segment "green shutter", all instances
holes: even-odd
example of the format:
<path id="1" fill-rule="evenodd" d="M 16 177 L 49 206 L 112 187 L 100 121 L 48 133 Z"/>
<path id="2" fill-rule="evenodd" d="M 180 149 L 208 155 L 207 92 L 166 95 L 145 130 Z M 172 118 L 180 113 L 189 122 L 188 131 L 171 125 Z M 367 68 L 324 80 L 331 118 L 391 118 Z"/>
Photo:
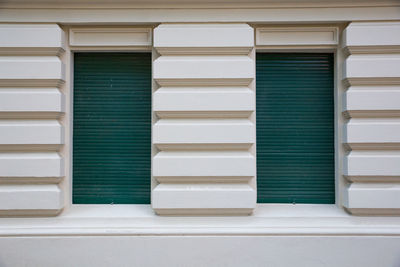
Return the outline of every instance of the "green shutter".
<path id="1" fill-rule="evenodd" d="M 73 204 L 149 204 L 150 202 L 151 150 L 151 54 L 147 53 L 76 53 L 74 57 L 74 89 L 73 138 Z"/>
<path id="2" fill-rule="evenodd" d="M 310 203 L 331 204 L 335 202 L 334 184 L 334 111 L 333 54 L 323 53 L 257 53 L 256 62 L 256 73 L 257 91 L 256 95 L 257 147 L 257 177 L 258 203 Z"/>

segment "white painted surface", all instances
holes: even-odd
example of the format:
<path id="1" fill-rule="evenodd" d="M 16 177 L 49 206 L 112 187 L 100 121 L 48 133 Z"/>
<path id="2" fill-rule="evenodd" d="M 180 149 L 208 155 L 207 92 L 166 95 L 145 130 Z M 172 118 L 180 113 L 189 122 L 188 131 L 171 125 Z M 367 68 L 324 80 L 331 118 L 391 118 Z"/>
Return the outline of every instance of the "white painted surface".
<path id="1" fill-rule="evenodd" d="M 345 142 L 352 144 L 361 144 L 374 143 L 389 144 L 400 143 L 400 119 L 355 119 L 353 118 L 347 123 L 346 128 L 346 137 Z"/>
<path id="2" fill-rule="evenodd" d="M 251 112 L 255 109 L 255 97 L 254 92 L 247 87 L 175 87 L 162 87 L 153 94 L 153 109 L 155 112 L 172 111 L 184 111 L 188 112 L 195 111 L 231 111 L 236 112 L 240 111 Z"/>
<path id="3" fill-rule="evenodd" d="M 64 143 L 64 129 L 60 120 L 64 111 L 64 96 L 60 87 L 65 80 L 64 65 L 62 61 L 62 53 L 66 50 L 65 37 L 64 31 L 56 24 L 0 24 L 0 31 L 0 196 L 0 216 L 46 216 L 59 214 L 64 205 L 63 191 L 58 185 L 64 175 L 64 160 L 60 152 Z"/>
<path id="4" fill-rule="evenodd" d="M 128 2 L 125 0 L 103 0 L 98 2 L 96 7 L 101 9 L 113 6 L 116 8 L 127 8 L 138 7 L 142 8 L 146 7 L 151 8 L 164 8 L 168 7 L 173 8 L 199 8 L 199 7 L 211 9 L 221 7 L 242 7 L 259 7 L 279 8 L 286 7 L 301 7 L 308 6 L 316 8 L 329 7 L 344 7 L 349 8 L 353 7 L 376 6 L 396 6 L 397 2 L 394 0 L 355 0 L 350 3 L 346 2 L 332 1 L 317 1 L 303 0 L 299 1 L 289 0 L 282 0 L 278 2 L 274 0 L 251 0 L 245 3 L 240 0 L 219 0 L 211 3 L 206 1 L 196 0 L 177 0 L 173 2 L 166 2 L 162 0 L 148 0 L 145 3 L 139 0 L 132 0 Z M 50 2 L 46 0 L 37 0 L 35 4 L 32 3 L 28 0 L 10 0 L 3 6 L 9 8 L 38 7 L 42 8 L 47 7 L 66 7 L 70 8 L 77 7 L 92 7 L 92 3 L 91 0 L 78 0 L 60 1 L 56 3 Z"/>
<path id="5" fill-rule="evenodd" d="M 237 83 L 239 85 L 247 85 L 251 82 L 255 75 L 254 70 L 254 61 L 247 56 L 187 56 L 183 57 L 175 56 L 161 56 L 153 62 L 153 77 L 161 86 L 165 85 L 174 86 L 172 85 L 189 84 L 202 85 L 206 84 L 215 85 L 229 85 Z"/>
<path id="6" fill-rule="evenodd" d="M 256 34 L 256 44 L 262 46 L 269 46 L 304 45 L 336 45 L 338 42 L 338 27 L 301 27 L 297 26 L 287 27 L 279 27 L 275 26 L 273 27 L 257 27 Z"/>
<path id="7" fill-rule="evenodd" d="M 392 0 L 390 4 L 383 6 L 381 2 L 376 1 L 371 5 L 371 1 L 359 1 L 357 6 L 353 3 L 333 1 L 329 4 L 325 1 L 311 1 L 306 8 L 303 2 L 293 1 L 289 4 L 280 4 L 274 0 L 274 6 L 264 2 L 259 5 L 251 5 L 248 1 L 239 3 L 239 8 L 220 3 L 219 9 L 213 8 L 216 2 L 202 1 L 198 3 L 204 8 L 193 8 L 178 4 L 162 1 L 161 8 L 152 8 L 145 5 L 141 9 L 139 4 L 130 4 L 126 1 L 119 7 L 107 4 L 100 9 L 93 8 L 93 4 L 79 5 L 73 5 L 68 8 L 60 8 L 60 4 L 52 3 L 47 1 L 47 5 L 53 6 L 50 13 L 46 8 L 37 8 L 37 4 L 32 6 L 36 8 L 28 8 L 25 4 L 15 9 L 9 9 L 0 16 L 0 22 L 54 23 L 69 24 L 99 24 L 103 25 L 116 24 L 123 24 L 127 25 L 136 24 L 179 23 L 208 23 L 212 22 L 221 23 L 268 23 L 283 24 L 288 23 L 292 24 L 321 23 L 340 23 L 354 21 L 389 20 L 400 20 L 400 7 L 396 0 Z"/>
<path id="8" fill-rule="evenodd" d="M 150 46 L 152 42 L 152 29 L 150 28 L 117 27 L 75 27 L 71 28 L 70 27 L 69 42 L 71 46 Z"/>
<path id="9" fill-rule="evenodd" d="M 55 215 L 62 209 L 63 205 L 62 191 L 60 189 L 57 185 L 0 185 L 0 215 L 7 214 L 15 215 L 34 214 L 39 210 L 43 210 L 48 215 Z"/>
<path id="10" fill-rule="evenodd" d="M 345 127 L 343 142 L 348 150 L 351 150 L 344 160 L 343 174 L 350 183 L 344 194 L 343 205 L 354 215 L 400 215 L 398 184 L 400 180 L 400 164 L 399 139 L 400 126 L 399 121 L 400 107 L 399 103 L 400 59 L 398 52 L 400 41 L 399 37 L 400 24 L 396 22 L 364 22 L 362 23 L 350 23 L 344 32 L 342 43 L 345 50 L 350 54 L 344 64 L 344 77 L 350 87 L 344 95 L 345 103 L 344 110 L 346 115 L 351 118 Z"/>
<path id="11" fill-rule="evenodd" d="M 152 206 L 156 213 L 166 215 L 233 214 L 250 215 L 256 204 L 255 176 L 256 172 L 255 147 L 255 127 L 253 113 L 255 109 L 255 95 L 254 91 L 255 65 L 253 48 L 254 44 L 254 31 L 248 24 L 162 24 L 154 29 L 155 50 L 161 55 L 153 61 L 153 78 L 161 88 L 154 87 L 153 100 L 153 110 L 156 116 L 153 123 L 153 150 L 152 173 L 153 177 Z"/>
<path id="12" fill-rule="evenodd" d="M 42 85 L 49 86 L 49 85 L 56 86 L 65 79 L 64 66 L 60 59 L 55 56 L 8 56 L 6 57 L 0 57 L 0 84 L 11 85 L 20 85 L 25 86 L 29 85 L 34 86 L 38 86 Z"/>
<path id="13" fill-rule="evenodd" d="M 63 133 L 64 129 L 57 120 L 0 120 L 0 145 L 6 144 L 7 145 L 12 145 L 14 144 L 19 145 L 42 144 L 63 144 L 64 142 Z"/>
<path id="14" fill-rule="evenodd" d="M 0 38 L 0 50 L 7 48 L 20 48 L 31 49 L 36 48 L 40 49 L 47 48 L 65 49 L 65 40 L 64 33 L 60 27 L 56 24 L 0 24 L 0 35 L 3 38 Z"/>
<path id="15" fill-rule="evenodd" d="M 228 119 L 224 120 L 208 119 L 194 119 L 190 120 L 178 119 L 160 119 L 153 127 L 153 142 L 155 145 L 160 144 L 214 144 L 217 149 L 219 144 L 242 144 L 250 146 L 255 142 L 255 127 L 253 123 L 247 119 Z"/>
<path id="16" fill-rule="evenodd" d="M 6 112 L 24 112 L 30 114 L 27 112 L 55 113 L 59 113 L 64 112 L 64 98 L 62 93 L 56 88 L 0 88 L 0 114 L 8 115 Z"/>
<path id="17" fill-rule="evenodd" d="M 199 151 L 193 152 L 179 151 L 163 151 L 158 153 L 153 159 L 153 175 L 156 176 L 255 176 L 255 158 L 250 152 L 234 151 Z"/>
<path id="18" fill-rule="evenodd" d="M 367 54 L 369 55 L 351 55 L 346 59 L 345 68 L 344 78 L 352 79 L 353 78 L 362 78 L 366 79 L 381 78 L 395 78 L 400 79 L 400 54 L 391 54 L 373 55 Z M 384 84 L 384 80 L 380 82 Z"/>
<path id="19" fill-rule="evenodd" d="M 195 47 L 204 49 L 205 48 L 221 48 L 228 49 L 232 47 L 246 47 L 250 50 L 254 45 L 253 28 L 246 24 L 167 24 L 162 24 L 154 29 L 154 46 L 156 49 L 163 48 L 182 48 L 182 49 Z"/>
<path id="20" fill-rule="evenodd" d="M 394 22 L 354 22 L 349 25 L 343 32 L 343 45 L 349 49 L 353 52 L 362 51 L 366 51 L 371 50 L 379 52 L 379 50 L 383 51 L 387 50 L 391 50 L 398 51 L 400 47 L 400 22 Z"/>
<path id="21" fill-rule="evenodd" d="M 311 207 L 305 216 L 286 206 L 259 206 L 251 217 L 163 217 L 155 216 L 149 206 L 140 207 L 128 205 L 122 207 L 108 206 L 99 208 L 91 206 L 82 209 L 68 205 L 70 214 L 62 214 L 55 218 L 1 218 L 0 223 L 0 265 L 11 266 L 35 265 L 40 266 L 73 266 L 77 265 L 116 266 L 136 265 L 141 266 L 179 265 L 208 266 L 298 266 L 396 266 L 399 262 L 399 217 L 372 217 L 378 209 L 382 210 L 392 207 L 387 215 L 395 215 L 399 208 L 389 201 L 398 199 L 397 184 L 393 182 L 391 191 L 380 190 L 381 185 L 374 184 L 367 190 L 349 191 L 351 199 L 362 200 L 361 211 L 356 210 L 355 214 L 362 214 L 367 217 L 354 216 L 332 213 L 324 205 Z M 106 8 L 107 17 L 102 11 L 90 8 L 54 9 L 49 10 L 33 9 L 9 9 L 1 14 L 0 21 L 22 21 L 80 23 L 152 23 L 162 21 L 198 21 L 282 23 L 313 22 L 347 22 L 353 20 L 398 20 L 400 16 L 398 5 L 360 8 L 342 6 L 332 2 L 336 6 L 312 8 L 304 7 L 255 8 L 206 10 L 198 9 L 144 9 Z M 397 152 L 353 151 L 350 156 L 353 174 L 372 176 L 378 179 L 399 174 Z M 15 172 L 5 174 L 8 178 L 23 175 L 56 175 L 47 174 L 53 163 L 28 164 L 35 156 L 24 152 L 0 154 L 0 172 L 11 169 Z M 396 70 L 384 70 L 389 65 L 380 61 L 375 65 L 371 63 L 352 66 L 362 79 L 368 80 L 380 77 L 379 85 L 394 81 L 389 79 Z M 376 111 L 392 108 L 398 109 L 392 96 L 384 95 L 385 102 L 377 101 L 376 106 L 357 97 L 350 101 L 351 105 L 364 107 L 371 114 L 366 117 L 376 116 Z M 194 119 L 196 114 L 205 111 L 201 116 L 210 116 L 222 112 L 213 108 L 218 99 L 203 110 L 203 104 L 194 105 L 198 110 L 186 110 L 178 103 L 168 107 L 169 111 L 184 111 L 188 118 Z M 34 216 L 48 214 L 32 206 Z M 169 82 L 171 87 L 178 85 L 180 78 Z M 12 154 L 15 161 L 1 161 Z M 230 51 L 236 55 L 245 51 L 240 49 Z M 253 185 L 256 179 L 250 176 L 249 184 Z M 236 88 L 241 82 L 230 81 Z M 371 132 L 372 138 L 378 138 L 377 133 Z M 182 186 L 187 182 L 187 178 L 183 177 Z M 66 177 L 66 183 L 70 183 L 70 177 Z M 388 51 L 392 48 L 383 49 L 379 51 Z M 384 61 L 392 56 L 387 54 Z M 232 115 L 236 109 L 230 109 Z M 25 82 L 20 80 L 16 84 Z"/>
<path id="22" fill-rule="evenodd" d="M 233 236 L 242 236 L 246 235 L 257 236 L 282 235 L 295 236 L 359 236 L 375 236 L 396 235 L 400 233 L 399 225 L 400 217 L 383 217 L 375 216 L 369 217 L 353 216 L 334 205 L 300 204 L 258 204 L 252 216 L 230 216 L 228 221 L 226 216 L 199 216 L 187 217 L 172 216 L 166 217 L 154 216 L 154 212 L 149 205 L 74 205 L 57 217 L 51 218 L 3 218 L 0 222 L 0 230 L 1 236 L 77 236 L 81 235 L 114 236 L 118 234 L 129 236 L 139 235 L 146 236 L 158 235 L 169 236 L 209 235 L 214 236 L 228 235 Z M 57 230 L 54 229 L 53 225 L 57 225 Z M 23 227 L 27 225 L 31 226 L 29 228 Z"/>
<path id="23" fill-rule="evenodd" d="M 344 175 L 353 176 L 400 176 L 400 152 L 396 151 L 357 151 L 353 151 L 346 157 L 345 162 L 347 162 L 347 168 L 344 169 Z"/>
<path id="24" fill-rule="evenodd" d="M 344 110 L 350 113 L 356 114 L 361 112 L 367 116 L 374 116 L 374 114 L 379 113 L 386 112 L 387 114 L 394 113 L 398 113 L 400 110 L 400 86 L 386 86 L 383 85 L 379 86 L 351 86 L 346 93 L 345 98 L 345 105 Z"/>
<path id="25" fill-rule="evenodd" d="M 59 154 L 54 152 L 33 153 L 18 152 L 13 153 L 0 153 L 0 177 L 62 177 L 64 172 L 62 161 L 63 161 Z"/>
<path id="26" fill-rule="evenodd" d="M 380 266 L 397 266 L 399 252 L 399 217 L 370 217 L 352 216 L 332 205 L 260 205 L 252 217 L 232 216 L 200 217 L 167 217 L 155 216 L 149 205 L 76 205 L 59 216 L 51 218 L 3 218 L 0 222 L 0 257 L 6 266 L 24 265 L 69 266 L 73 265 L 120 266 L 132 265 L 145 266 L 169 266 L 173 265 L 192 266 L 264 266 L 268 263 L 274 266 L 292 266 L 297 265 L 316 266 Z"/>
<path id="27" fill-rule="evenodd" d="M 350 209 L 378 209 L 374 212 L 379 214 L 379 209 L 395 209 L 390 212 L 399 215 L 400 203 L 400 185 L 392 183 L 352 183 L 347 190 L 347 200 L 344 204 L 346 208 Z"/>
<path id="28" fill-rule="evenodd" d="M 116 236 L 112 237 L 96 236 L 74 237 L 26 237 L 22 238 L 6 237 L 0 239 L 0 246 L 5 248 L 0 251 L 0 256 L 7 267 L 12 266 L 36 265 L 55 266 L 117 266 L 208 266 L 212 267 L 227 266 L 273 266 L 280 267 L 304 265 L 310 267 L 318 267 L 322 266 L 331 267 L 341 266 L 346 267 L 363 266 L 367 267 L 384 266 L 398 266 L 399 245 L 400 237 L 381 237 L 375 236 L 357 237 L 345 236 L 341 237 L 327 236 L 204 236 Z"/>
<path id="29" fill-rule="evenodd" d="M 195 213 L 197 209 L 233 209 L 233 213 L 237 209 L 247 209 L 250 214 L 255 207 L 256 203 L 256 198 L 255 189 L 248 184 L 182 184 L 160 184 L 155 187 L 152 192 L 153 198 L 153 202 L 158 204 L 153 204 L 153 208 L 162 212 L 162 209 L 188 209 L 191 213 Z"/>

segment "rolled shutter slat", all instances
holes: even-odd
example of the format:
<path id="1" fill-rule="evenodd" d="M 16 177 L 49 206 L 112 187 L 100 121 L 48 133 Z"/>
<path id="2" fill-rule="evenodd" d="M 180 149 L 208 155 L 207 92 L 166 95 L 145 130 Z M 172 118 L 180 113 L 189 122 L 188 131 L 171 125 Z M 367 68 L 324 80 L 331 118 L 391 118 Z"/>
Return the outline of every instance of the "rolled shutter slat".
<path id="1" fill-rule="evenodd" d="M 257 53 L 256 62 L 256 80 L 257 86 L 256 97 L 257 149 L 257 179 L 258 203 L 304 203 L 331 204 L 335 202 L 334 181 L 334 121 L 333 54 L 325 53 Z"/>
<path id="2" fill-rule="evenodd" d="M 150 204 L 151 148 L 151 55 L 147 53 L 76 53 L 74 59 L 74 81 L 73 154 L 73 204 Z"/>

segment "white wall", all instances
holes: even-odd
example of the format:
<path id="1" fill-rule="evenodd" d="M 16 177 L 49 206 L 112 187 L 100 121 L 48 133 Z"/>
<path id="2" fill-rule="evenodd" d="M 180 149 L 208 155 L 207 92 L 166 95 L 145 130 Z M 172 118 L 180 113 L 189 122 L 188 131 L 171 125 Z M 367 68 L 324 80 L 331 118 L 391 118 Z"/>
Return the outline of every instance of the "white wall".
<path id="1" fill-rule="evenodd" d="M 345 159 L 345 166 L 343 173 L 349 182 L 345 195 L 344 205 L 352 214 L 375 214 L 400 215 L 400 119 L 399 115 L 400 103 L 400 22 L 352 22 L 343 32 L 342 45 L 349 55 L 344 63 L 344 81 L 348 86 L 345 96 L 344 113 L 349 119 L 345 127 L 344 142 L 349 151 Z"/>
<path id="2" fill-rule="evenodd" d="M 65 34 L 57 24 L 0 24 L 0 215 L 54 215 L 59 213 L 64 206 L 63 195 L 58 185 L 61 181 L 64 175 L 63 157 L 58 153 L 64 143 L 64 129 L 59 120 L 64 110 L 64 94 L 58 89 L 65 80 L 64 65 L 60 57 L 65 49 Z"/>
<path id="3" fill-rule="evenodd" d="M 152 141 L 158 151 L 153 157 L 152 172 L 156 185 L 152 192 L 152 206 L 158 214 L 210 214 L 225 215 L 229 214 L 246 215 L 251 214 L 256 205 L 256 189 L 255 178 L 256 174 L 255 145 L 255 96 L 254 87 L 255 71 L 254 48 L 254 31 L 248 24 L 162 24 L 154 29 L 154 46 L 160 55 L 153 63 L 153 77 L 157 85 L 153 98 L 153 110 L 157 119 L 154 123 L 152 131 Z"/>
<path id="4" fill-rule="evenodd" d="M 260 267 L 269 266 L 279 267 L 294 266 L 355 267 L 374 266 L 397 267 L 400 261 L 400 238 L 362 237 L 304 236 L 298 237 L 288 236 L 284 237 L 274 236 L 186 236 L 185 238 L 177 236 L 150 236 L 142 237 L 122 236 L 107 237 L 92 236 L 88 237 L 57 237 L 7 238 L 0 238 L 0 245 L 3 249 L 0 256 L 0 264 L 5 267 L 24 266 L 101 266 L 139 266 L 143 267 L 152 266 L 158 266 L 162 267 L 175 266 L 201 267 L 242 266 Z M 32 247 L 38 248 L 32 251 Z"/>
<path id="5" fill-rule="evenodd" d="M 399 266 L 400 242 L 400 179 L 399 100 L 400 6 L 394 1 L 377 2 L 359 1 L 345 7 L 343 3 L 318 3 L 314 1 L 301 8 L 296 4 L 266 4 L 236 9 L 189 8 L 165 9 L 102 6 L 103 9 L 84 9 L 79 5 L 53 9 L 30 9 L 30 4 L 7 3 L 9 8 L 0 11 L 0 189 L 0 266 L 9 266 L 333 266 Z M 337 182 L 343 187 L 336 205 L 256 205 L 254 70 L 254 49 L 300 51 L 336 51 L 338 55 L 347 52 L 345 64 L 337 67 L 343 74 L 346 90 L 343 99 L 337 99 L 337 106 L 343 106 L 343 116 L 338 121 L 347 120 L 344 128 L 338 122 L 339 149 L 343 144 L 348 155 L 339 158 Z M 134 205 L 94 206 L 70 205 L 71 172 L 70 103 L 72 90 L 71 51 L 148 51 L 151 47 L 151 26 L 157 27 L 154 33 L 153 152 L 153 179 L 152 206 L 159 214 L 179 216 L 158 216 L 149 206 Z M 114 30 L 119 28 L 117 41 L 109 42 L 111 24 Z M 225 24 L 194 25 L 185 22 L 229 22 Z M 337 31 L 343 23 L 350 23 L 340 38 Z M 268 28 L 256 39 L 254 30 Z M 300 31 L 301 35 L 311 42 L 297 42 Z M 270 33 L 280 23 L 281 32 Z M 337 89 L 341 91 L 342 81 L 336 80 Z M 204 215 L 195 217 L 180 216 L 189 214 Z M 237 213 L 243 216 L 220 216 Z M 339 40 L 344 48 L 335 46 Z M 157 26 L 161 22 L 175 22 Z"/>

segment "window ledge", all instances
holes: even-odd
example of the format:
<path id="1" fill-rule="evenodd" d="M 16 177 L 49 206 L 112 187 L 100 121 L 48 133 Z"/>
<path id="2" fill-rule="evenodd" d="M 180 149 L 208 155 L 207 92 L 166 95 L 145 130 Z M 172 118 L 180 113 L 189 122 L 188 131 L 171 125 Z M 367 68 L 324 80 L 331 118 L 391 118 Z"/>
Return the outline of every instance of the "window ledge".
<path id="1" fill-rule="evenodd" d="M 80 205 L 73 205 L 59 217 L 70 218 L 150 218 L 182 218 L 203 220 L 202 218 L 207 221 L 211 218 L 229 218 L 234 220 L 237 218 L 275 218 L 314 217 L 352 217 L 343 210 L 334 205 L 312 204 L 257 204 L 257 207 L 252 216 L 214 216 L 200 217 L 196 216 L 192 217 L 186 216 L 178 217 L 180 216 L 156 216 L 150 205 Z"/>
<path id="2" fill-rule="evenodd" d="M 361 217 L 349 215 L 335 205 L 291 205 L 259 204 L 257 209 L 252 216 L 189 217 L 167 217 L 155 215 L 149 205 L 74 205 L 58 217 L 46 218 L 0 218 L 0 236 L 133 236 L 137 235 L 148 236 L 163 235 L 167 236 L 198 235 L 213 235 L 218 236 L 222 235 L 265 236 L 269 235 L 294 236 L 304 235 L 313 236 L 325 236 L 329 235 L 340 236 L 358 235 L 367 236 L 400 236 L 400 217 Z"/>

